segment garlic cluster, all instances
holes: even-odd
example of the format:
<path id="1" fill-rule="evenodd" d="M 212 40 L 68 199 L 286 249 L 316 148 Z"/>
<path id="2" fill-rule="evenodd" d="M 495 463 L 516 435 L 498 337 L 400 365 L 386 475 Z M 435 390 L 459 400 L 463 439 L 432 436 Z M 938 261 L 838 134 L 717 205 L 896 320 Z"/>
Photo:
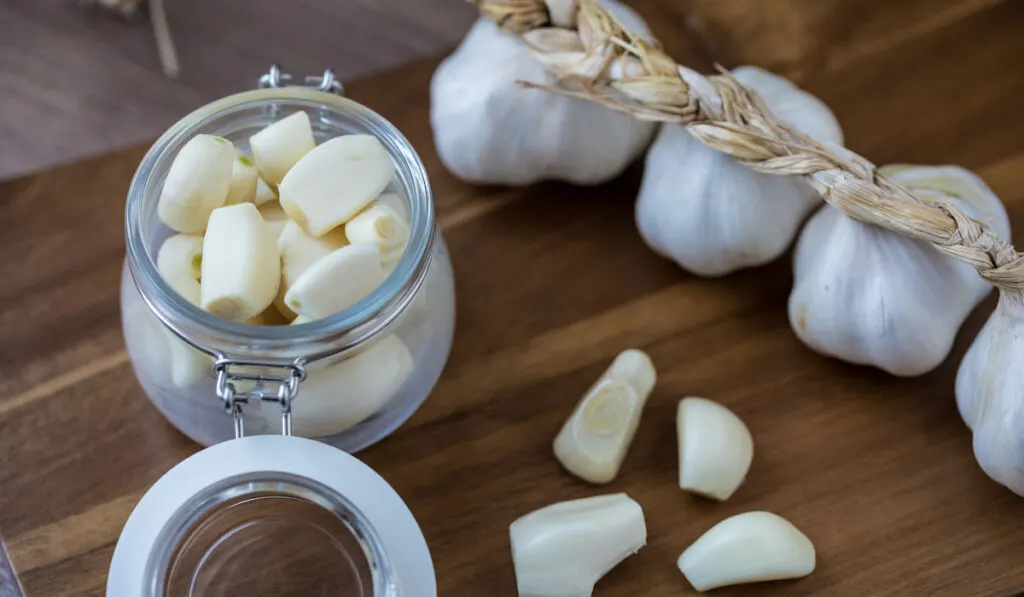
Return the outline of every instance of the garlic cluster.
<path id="1" fill-rule="evenodd" d="M 1019 366 L 1024 360 L 1024 293 L 1017 291 L 1002 291 L 998 305 L 971 346 L 960 366 L 956 381 L 956 400 L 961 416 L 973 434 L 973 449 L 978 463 L 989 477 L 1024 497 L 1024 387 L 1020 382 Z"/>
<path id="2" fill-rule="evenodd" d="M 720 276 L 742 268 L 760 265 L 774 260 L 788 247 L 807 213 L 821 202 L 817 192 L 804 180 L 755 172 L 728 156 L 705 146 L 679 125 L 665 124 L 647 154 L 644 176 L 636 205 L 636 223 L 645 242 L 657 253 L 678 263 L 681 267 L 702 276 Z M 761 95 L 775 116 L 818 141 L 841 144 L 844 138 L 837 120 L 825 104 L 785 79 L 756 67 L 744 66 L 731 71 L 735 78 Z M 681 76 L 698 89 L 702 83 L 701 76 L 681 68 Z"/>
<path id="3" fill-rule="evenodd" d="M 476 22 L 458 48 L 436 69 L 431 84 L 431 122 L 437 151 L 444 165 L 459 178 L 478 183 L 525 185 L 545 179 L 559 180 L 582 185 L 596 184 L 615 178 L 646 148 L 656 125 L 620 114 L 593 103 L 518 85 L 519 80 L 548 85 L 556 83 L 558 76 L 532 52 L 527 43 L 554 53 L 553 61 L 562 58 L 569 64 L 582 59 L 586 50 L 576 35 L 548 27 L 527 33 L 525 42 L 503 31 L 485 17 Z M 602 0 L 602 4 L 633 33 L 648 35 L 648 27 L 635 12 L 613 0 Z M 556 22 L 576 14 L 574 0 L 547 0 L 548 8 Z"/>
<path id="4" fill-rule="evenodd" d="M 967 315 L 991 290 L 971 266 L 942 253 L 926 243 L 912 240 L 890 231 L 852 220 L 832 207 L 825 206 L 809 220 L 796 246 L 794 265 L 794 287 L 789 299 L 789 316 L 792 327 L 800 339 L 815 350 L 854 363 L 876 366 L 894 375 L 909 376 L 923 374 L 940 364 L 949 352 L 957 332 Z M 1009 221 L 1002 203 L 975 174 L 957 166 L 886 166 L 880 171 L 927 201 L 949 202 L 973 217 L 989 225 L 1000 237 L 1009 238 Z"/>

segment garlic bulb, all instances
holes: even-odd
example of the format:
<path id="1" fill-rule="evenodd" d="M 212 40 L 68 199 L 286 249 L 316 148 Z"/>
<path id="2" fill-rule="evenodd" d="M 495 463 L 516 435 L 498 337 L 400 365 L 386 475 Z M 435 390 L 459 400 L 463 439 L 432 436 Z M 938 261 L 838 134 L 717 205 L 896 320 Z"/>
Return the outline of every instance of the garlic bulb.
<path id="1" fill-rule="evenodd" d="M 971 267 L 923 242 L 908 239 L 895 233 L 852 220 L 831 207 L 824 207 L 810 219 L 799 239 L 794 260 L 794 287 L 789 299 L 789 320 L 798 337 L 815 350 L 853 363 L 876 366 L 894 375 L 911 376 L 925 373 L 942 362 L 950 350 L 956 334 L 966 316 L 991 289 Z M 977 176 L 960 167 L 888 166 L 881 171 L 925 200 L 951 201 L 972 217 L 988 224 L 1003 238 L 1009 237 L 1009 220 L 1000 201 Z"/>
<path id="2" fill-rule="evenodd" d="M 547 69 L 523 41 L 503 31 L 485 17 L 475 23 L 459 47 L 435 71 L 431 85 L 431 122 L 438 154 L 447 168 L 461 179 L 479 183 L 525 185 L 548 178 L 578 184 L 598 184 L 618 176 L 647 146 L 656 125 L 611 111 L 594 103 L 518 86 L 518 80 L 549 85 L 559 78 Z M 576 37 L 553 35 L 550 27 L 527 34 L 527 42 L 550 47 L 551 42 L 565 47 L 564 56 L 583 57 L 583 48 Z M 649 36 L 647 26 L 634 11 L 612 0 L 602 2 L 630 31 Z M 564 8 L 565 1 L 548 0 L 548 4 Z"/>
<path id="3" fill-rule="evenodd" d="M 1017 368 L 1024 359 L 1024 293 L 1003 291 L 996 309 L 972 344 L 960 366 L 956 381 L 956 400 L 961 415 L 973 434 L 973 448 L 977 461 L 988 476 L 1024 497 L 1024 388 L 1021 384 Z"/>
<path id="4" fill-rule="evenodd" d="M 676 262 L 683 268 L 703 276 L 723 275 L 738 269 L 767 263 L 779 256 L 789 245 L 805 215 L 821 201 L 817 193 L 804 180 L 755 172 L 726 155 L 705 146 L 680 125 L 664 125 L 647 155 L 644 175 L 636 207 L 636 222 L 644 241 L 657 253 Z M 825 104 L 785 79 L 758 68 L 747 66 L 733 70 L 734 77 L 760 94 L 777 117 L 817 140 L 841 144 L 843 137 L 838 122 Z M 681 75 L 698 88 L 701 82 L 681 70 Z"/>

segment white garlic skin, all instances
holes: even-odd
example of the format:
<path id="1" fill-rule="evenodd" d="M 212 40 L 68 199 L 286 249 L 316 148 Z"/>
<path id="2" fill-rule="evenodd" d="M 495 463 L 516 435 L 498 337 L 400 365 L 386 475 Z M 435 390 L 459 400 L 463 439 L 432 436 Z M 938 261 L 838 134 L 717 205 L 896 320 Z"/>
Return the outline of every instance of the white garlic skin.
<path id="1" fill-rule="evenodd" d="M 1003 291 L 996 309 L 972 344 L 960 366 L 956 381 L 956 400 L 961 415 L 973 434 L 973 449 L 977 461 L 987 476 L 1024 497 L 1024 387 L 1021 383 L 1020 364 L 1024 362 L 1024 294 Z"/>
<path id="2" fill-rule="evenodd" d="M 727 155 L 706 147 L 679 125 L 663 125 L 647 156 L 643 179 L 635 211 L 637 226 L 646 244 L 657 253 L 674 261 L 685 269 L 701 276 L 720 276 L 740 269 L 764 264 L 777 258 L 790 244 L 806 214 L 821 201 L 817 193 L 807 182 L 794 177 L 777 176 L 755 172 Z M 838 121 L 824 103 L 787 80 L 756 67 L 745 66 L 732 71 L 737 80 L 760 93 L 776 117 L 817 140 L 841 144 L 843 137 Z"/>
<path id="3" fill-rule="evenodd" d="M 646 147 L 656 125 L 605 109 L 597 104 L 539 90 L 520 87 L 517 80 L 549 85 L 557 81 L 520 40 L 502 31 L 488 19 L 482 17 L 473 26 L 459 47 L 435 71 L 431 84 L 431 122 L 437 151 L 443 163 L 456 176 L 472 183 L 526 185 L 542 180 L 559 180 L 581 185 L 598 184 L 617 177 Z M 604 5 L 626 24 L 630 31 L 646 35 L 650 31 L 636 13 L 613 0 L 605 0 Z"/>
<path id="4" fill-rule="evenodd" d="M 930 245 L 849 218 L 831 207 L 824 207 L 810 219 L 799 239 L 794 256 L 794 288 L 789 299 L 789 320 L 797 336 L 814 350 L 855 364 L 872 365 L 899 377 L 924 374 L 939 365 L 950 351 L 957 332 L 967 315 L 991 290 L 972 267 L 942 253 Z M 1009 220 L 1000 201 L 977 176 L 960 167 L 888 166 L 881 171 L 919 195 L 933 199 L 947 198 L 969 215 L 990 225 L 1003 239 L 1009 236 Z"/>

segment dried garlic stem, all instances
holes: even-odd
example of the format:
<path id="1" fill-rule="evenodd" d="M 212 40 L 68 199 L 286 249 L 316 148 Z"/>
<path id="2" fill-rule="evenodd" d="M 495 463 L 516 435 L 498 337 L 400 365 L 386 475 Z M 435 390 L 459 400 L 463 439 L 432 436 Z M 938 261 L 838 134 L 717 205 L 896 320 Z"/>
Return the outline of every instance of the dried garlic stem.
<path id="1" fill-rule="evenodd" d="M 1001 289 L 1024 289 L 1024 256 L 984 224 L 948 203 L 922 198 L 878 172 L 875 164 L 843 148 L 820 143 L 775 120 L 760 96 L 725 73 L 703 78 L 679 66 L 657 46 L 642 41 L 616 21 L 597 0 L 580 0 L 576 27 L 562 28 L 577 35 L 588 52 L 581 53 L 577 67 L 560 64 L 560 71 L 576 73 L 562 78 L 557 86 L 535 86 L 545 90 L 585 99 L 645 120 L 684 124 L 695 137 L 713 149 L 727 153 L 754 170 L 777 175 L 803 176 L 819 191 L 826 202 L 852 218 L 934 245 L 937 249 L 975 267 L 982 277 Z M 510 32 L 521 36 L 541 27 L 558 27 L 550 22 L 548 7 L 543 0 L 475 0 L 482 13 Z M 640 69 L 589 68 L 583 61 L 592 61 L 597 53 L 607 66 L 617 59 L 637 59 Z"/>

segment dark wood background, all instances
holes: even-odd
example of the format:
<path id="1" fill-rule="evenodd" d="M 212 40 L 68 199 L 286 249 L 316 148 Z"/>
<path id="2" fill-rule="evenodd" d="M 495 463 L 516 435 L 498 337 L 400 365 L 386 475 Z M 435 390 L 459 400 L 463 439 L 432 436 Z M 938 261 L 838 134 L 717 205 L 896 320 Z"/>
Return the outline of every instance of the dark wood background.
<path id="1" fill-rule="evenodd" d="M 949 360 L 931 375 L 900 379 L 824 358 L 801 345 L 787 326 L 785 304 L 791 281 L 789 259 L 714 281 L 694 278 L 648 252 L 634 231 L 631 205 L 641 174 L 639 167 L 600 189 L 544 184 L 527 189 L 481 188 L 461 184 L 444 171 L 432 147 L 426 92 L 436 60 L 428 60 L 351 85 L 349 95 L 383 113 L 408 135 L 428 166 L 458 279 L 458 332 L 448 369 L 425 406 L 393 436 L 360 456 L 396 487 L 420 520 L 434 556 L 442 595 L 515 595 L 506 528 L 516 517 L 554 501 L 624 490 L 644 505 L 650 545 L 609 574 L 594 594 L 605 597 L 693 595 L 674 564 L 681 550 L 717 521 L 739 512 L 764 508 L 789 518 L 815 541 L 819 568 L 805 580 L 719 590 L 718 595 L 882 595 L 1003 596 L 1024 593 L 1024 501 L 986 478 L 972 458 L 969 432 L 959 419 L 952 396 L 956 365 L 995 302 L 990 298 L 968 321 Z M 126 185 L 145 147 L 140 146 L 0 184 L 0 280 L 0 533 L 29 596 L 101 595 L 114 543 L 131 508 L 152 481 L 198 448 L 166 423 L 143 396 L 128 365 L 120 330 L 117 295 L 123 249 L 121 216 Z M 830 104 L 844 125 L 850 146 L 879 162 L 956 163 L 975 169 L 1004 200 L 1016 229 L 1024 229 L 1024 83 L 1024 6 L 1021 2 L 928 0 L 799 0 L 765 3 L 755 0 L 635 1 L 674 56 L 702 69 L 753 62 L 789 75 Z M 619 479 L 606 489 L 595 489 L 565 474 L 550 454 L 550 442 L 584 389 L 619 351 L 635 345 L 650 352 L 661 375 Z M 748 481 L 730 501 L 716 505 L 678 490 L 674 416 L 679 397 L 705 395 L 728 405 L 749 423 L 757 447 Z"/>

